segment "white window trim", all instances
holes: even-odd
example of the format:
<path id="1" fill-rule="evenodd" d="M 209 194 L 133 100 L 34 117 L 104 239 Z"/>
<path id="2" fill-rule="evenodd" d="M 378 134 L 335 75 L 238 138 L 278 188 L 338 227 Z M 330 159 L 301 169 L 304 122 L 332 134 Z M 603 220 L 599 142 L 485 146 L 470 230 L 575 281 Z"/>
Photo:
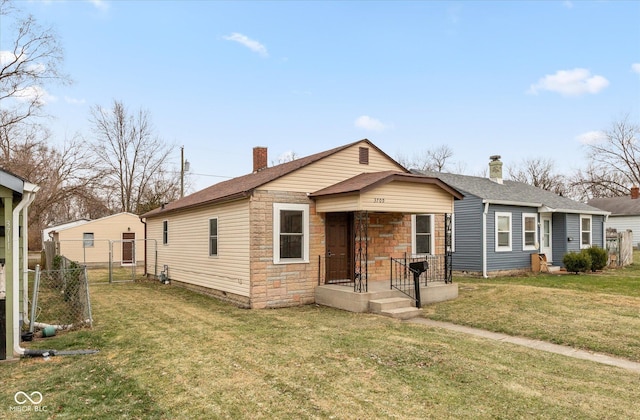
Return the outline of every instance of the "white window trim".
<path id="1" fill-rule="evenodd" d="M 162 244 L 164 245 L 168 245 L 169 241 L 169 221 L 165 219 L 165 220 L 162 221 L 162 229 L 161 227 L 162 233 L 161 232 L 162 237 Z M 166 242 L 165 239 L 165 222 L 167 227 L 166 230 Z"/>
<path id="2" fill-rule="evenodd" d="M 455 220 L 455 213 L 452 213 L 451 216 L 451 252 L 455 252 L 455 246 L 456 242 L 455 237 L 455 225 L 456 227 Z"/>
<path id="3" fill-rule="evenodd" d="M 83 232 L 83 248 L 92 248 L 94 247 L 95 235 L 93 232 Z M 89 238 L 85 237 L 85 235 L 91 235 L 91 236 L 90 240 Z"/>
<path id="4" fill-rule="evenodd" d="M 580 220 L 579 229 L 580 233 L 579 238 L 580 248 L 582 249 L 589 248 L 592 246 L 593 240 L 593 223 L 592 216 L 590 215 L 580 215 Z M 589 244 L 583 244 L 582 241 L 582 236 L 583 232 L 587 232 L 582 230 L 582 223 L 583 219 L 589 219 L 590 223 L 589 224 L 590 229 L 589 232 Z"/>
<path id="5" fill-rule="evenodd" d="M 220 227 L 219 222 L 219 218 L 217 217 L 212 217 L 208 219 L 208 245 L 209 257 L 215 258 L 219 256 L 219 231 Z M 216 254 L 212 254 L 211 249 L 211 237 L 212 239 L 211 230 L 211 220 L 215 220 L 217 221 L 216 226 L 217 228 L 215 237 L 216 239 L 216 247 L 217 251 Z"/>
<path id="6" fill-rule="evenodd" d="M 273 264 L 284 264 L 309 263 L 309 204 L 273 203 Z M 280 258 L 280 213 L 282 210 L 301 211 L 303 212 L 303 219 L 302 223 L 303 231 L 303 242 L 302 258 L 290 259 Z"/>
<path id="7" fill-rule="evenodd" d="M 512 213 L 508 212 L 495 212 L 495 225 L 494 229 L 495 237 L 495 252 L 507 252 L 512 251 L 513 240 L 512 242 L 513 230 Z M 498 246 L 498 221 L 499 217 L 508 217 L 509 221 L 509 246 Z"/>
<path id="8" fill-rule="evenodd" d="M 522 246 L 523 250 L 536 250 L 539 248 L 538 233 L 538 220 L 537 213 L 522 213 Z M 526 234 L 525 225 L 525 221 L 527 217 L 534 217 L 534 245 L 526 245 L 525 240 L 525 232 Z"/>
<path id="9" fill-rule="evenodd" d="M 435 226 L 434 220 L 435 218 L 433 214 L 412 214 L 411 219 L 411 224 L 412 232 L 411 236 L 412 244 L 412 254 L 415 256 L 420 256 L 433 255 L 434 251 L 435 242 L 434 238 L 435 238 L 434 226 Z M 430 216 L 430 245 L 429 249 L 432 250 L 430 254 L 421 253 L 419 254 L 417 253 L 416 232 L 417 223 L 416 222 L 416 216 Z"/>

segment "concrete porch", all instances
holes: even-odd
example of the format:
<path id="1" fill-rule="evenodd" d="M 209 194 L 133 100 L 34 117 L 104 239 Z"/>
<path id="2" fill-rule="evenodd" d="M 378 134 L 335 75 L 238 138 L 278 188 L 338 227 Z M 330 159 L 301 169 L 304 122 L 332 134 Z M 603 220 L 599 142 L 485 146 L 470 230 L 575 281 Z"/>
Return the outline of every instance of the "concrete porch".
<path id="1" fill-rule="evenodd" d="M 413 300 L 399 291 L 391 289 L 389 281 L 369 281 L 368 286 L 368 292 L 363 293 L 353 292 L 353 285 L 334 285 L 330 284 L 317 286 L 315 292 L 315 303 L 352 312 L 366 312 L 377 313 L 399 319 L 409 319 L 420 315 L 422 309 L 416 308 Z M 420 291 L 422 306 L 432 303 L 455 299 L 458 295 L 458 287 L 456 283 L 433 282 L 426 286 L 421 287 Z"/>

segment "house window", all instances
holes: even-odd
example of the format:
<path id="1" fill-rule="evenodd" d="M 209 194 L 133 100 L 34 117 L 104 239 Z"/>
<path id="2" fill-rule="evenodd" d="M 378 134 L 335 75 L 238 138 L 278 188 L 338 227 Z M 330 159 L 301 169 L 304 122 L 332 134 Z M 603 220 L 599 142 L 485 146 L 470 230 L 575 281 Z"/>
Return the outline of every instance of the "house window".
<path id="1" fill-rule="evenodd" d="M 592 221 L 591 216 L 587 215 L 580 215 L 581 239 L 581 248 L 587 248 L 591 246 L 592 240 Z"/>
<path id="2" fill-rule="evenodd" d="M 166 220 L 164 221 L 163 222 L 163 235 L 162 242 L 164 245 L 168 244 L 168 221 Z"/>
<path id="3" fill-rule="evenodd" d="M 213 218 L 209 220 L 209 256 L 218 256 L 218 218 Z"/>
<path id="4" fill-rule="evenodd" d="M 309 205 L 305 204 L 296 204 L 274 203 L 274 224 L 273 228 L 274 234 L 274 263 L 297 263 L 309 261 Z"/>
<path id="5" fill-rule="evenodd" d="M 523 241 L 523 250 L 533 250 L 537 249 L 538 244 L 537 233 L 537 214 L 531 213 L 523 213 L 522 217 Z"/>
<path id="6" fill-rule="evenodd" d="M 433 215 L 412 215 L 412 246 L 413 254 L 432 254 L 433 248 Z"/>
<path id="7" fill-rule="evenodd" d="M 94 233 L 83 233 L 83 247 L 86 248 L 90 247 L 94 247 Z"/>
<path id="8" fill-rule="evenodd" d="M 495 212 L 495 242 L 496 240 L 495 250 L 496 252 L 511 251 L 512 249 L 512 217 L 511 213 Z"/>

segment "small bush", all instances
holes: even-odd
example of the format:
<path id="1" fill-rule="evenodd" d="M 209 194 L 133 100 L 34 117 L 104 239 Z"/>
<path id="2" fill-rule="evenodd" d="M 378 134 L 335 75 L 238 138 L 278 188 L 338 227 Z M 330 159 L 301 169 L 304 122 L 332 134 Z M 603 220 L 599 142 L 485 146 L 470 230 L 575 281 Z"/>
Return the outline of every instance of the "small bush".
<path id="1" fill-rule="evenodd" d="M 597 246 L 593 246 L 582 251 L 589 255 L 591 259 L 591 271 L 601 270 L 607 266 L 608 258 L 608 254 L 606 250 L 598 247 Z"/>
<path id="2" fill-rule="evenodd" d="M 566 254 L 563 258 L 563 263 L 566 267 L 567 271 L 576 273 L 581 272 L 585 272 L 591 269 L 591 258 L 589 254 L 585 252 L 575 253 L 577 252 L 571 252 Z"/>

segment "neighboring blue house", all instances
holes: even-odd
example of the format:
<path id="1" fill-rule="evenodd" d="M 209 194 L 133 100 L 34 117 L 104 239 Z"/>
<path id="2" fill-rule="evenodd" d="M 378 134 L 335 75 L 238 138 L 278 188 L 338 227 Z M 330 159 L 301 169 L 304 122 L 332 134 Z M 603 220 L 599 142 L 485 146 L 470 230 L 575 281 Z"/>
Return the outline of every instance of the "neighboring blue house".
<path id="1" fill-rule="evenodd" d="M 562 266 L 563 257 L 566 253 L 594 246 L 605 248 L 605 222 L 608 212 L 526 184 L 502 179 L 502 163 L 499 156 L 491 156 L 490 177 L 486 178 L 434 172 L 424 172 L 427 176 L 437 177 L 464 194 L 464 199 L 455 201 L 453 255 L 453 269 L 459 271 L 478 272 L 485 276 L 502 271 L 521 270 L 532 270 L 532 254 L 545 254 L 548 265 Z"/>

